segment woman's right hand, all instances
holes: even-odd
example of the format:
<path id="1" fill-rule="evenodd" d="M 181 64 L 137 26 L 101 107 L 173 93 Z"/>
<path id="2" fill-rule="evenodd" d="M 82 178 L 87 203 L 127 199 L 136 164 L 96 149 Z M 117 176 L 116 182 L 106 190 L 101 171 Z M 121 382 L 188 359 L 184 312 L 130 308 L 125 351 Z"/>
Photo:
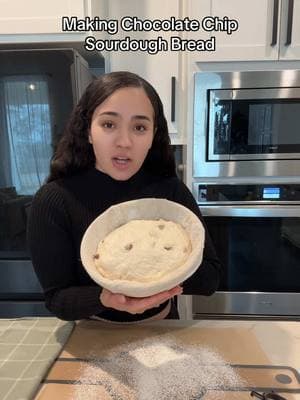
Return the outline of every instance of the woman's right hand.
<path id="1" fill-rule="evenodd" d="M 182 293 L 182 289 L 179 285 L 169 290 L 164 291 L 154 295 L 146 297 L 138 298 L 134 297 L 130 297 L 120 294 L 115 294 L 104 288 L 101 293 L 100 298 L 101 303 L 106 307 L 115 309 L 120 311 L 124 311 L 133 314 L 140 314 L 144 312 L 149 309 L 157 307 L 169 299 L 173 297 Z"/>

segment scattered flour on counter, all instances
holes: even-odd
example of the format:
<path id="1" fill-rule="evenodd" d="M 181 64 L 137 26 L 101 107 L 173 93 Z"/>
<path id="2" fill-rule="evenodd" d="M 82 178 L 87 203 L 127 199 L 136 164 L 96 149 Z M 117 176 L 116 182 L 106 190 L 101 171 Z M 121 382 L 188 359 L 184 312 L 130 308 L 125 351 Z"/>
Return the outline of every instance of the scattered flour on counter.
<path id="1" fill-rule="evenodd" d="M 80 382 L 89 384 L 83 387 L 77 386 L 72 400 L 84 399 L 89 400 L 100 399 L 94 394 L 97 386 L 101 382 L 113 400 L 195 400 L 201 398 L 201 394 L 210 389 L 219 390 L 246 385 L 230 365 L 218 354 L 210 348 L 198 345 L 187 345 L 180 342 L 170 335 L 163 335 L 122 345 L 107 353 L 102 359 L 97 359 L 90 354 L 88 358 L 92 360 L 82 368 Z M 222 399 L 222 394 L 216 395 L 215 399 Z"/>

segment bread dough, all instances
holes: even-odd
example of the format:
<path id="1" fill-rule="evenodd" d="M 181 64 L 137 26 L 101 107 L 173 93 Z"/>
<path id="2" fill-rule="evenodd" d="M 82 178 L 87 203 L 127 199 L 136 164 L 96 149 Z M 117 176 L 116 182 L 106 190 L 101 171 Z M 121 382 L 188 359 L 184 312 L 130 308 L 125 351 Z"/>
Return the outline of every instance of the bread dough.
<path id="1" fill-rule="evenodd" d="M 99 244 L 97 248 L 97 252 L 94 257 L 97 270 L 106 278 L 112 280 L 123 280 L 139 282 L 153 282 L 158 281 L 164 276 L 182 266 L 189 256 L 192 250 L 191 242 L 187 233 L 180 224 L 162 219 L 157 220 L 132 220 L 109 233 Z"/>
<path id="2" fill-rule="evenodd" d="M 166 199 L 152 198 L 145 198 L 136 200 L 132 200 L 111 206 L 94 220 L 87 229 L 82 239 L 80 253 L 82 263 L 88 274 L 96 283 L 114 293 L 121 293 L 127 296 L 136 297 L 146 297 L 173 288 L 188 279 L 201 265 L 205 240 L 205 233 L 204 226 L 196 215 L 192 211 L 180 204 Z M 145 252 L 150 258 L 148 269 L 145 262 L 136 262 L 133 256 L 125 267 L 133 271 L 139 280 L 141 276 L 145 281 L 113 278 L 111 279 L 103 275 L 96 266 L 97 261 L 104 273 L 110 275 L 120 266 L 116 262 L 114 269 L 105 265 L 104 270 L 98 251 L 99 243 L 119 228 L 134 220 L 151 221 L 156 224 L 161 222 L 158 220 L 171 221 L 177 225 L 180 233 L 175 235 L 176 239 L 182 235 L 186 238 L 185 233 L 188 237 L 190 253 L 180 261 L 174 257 L 175 263 L 168 264 L 168 271 L 166 267 L 172 253 L 165 250 L 168 256 L 165 264 L 161 264 L 162 270 L 159 270 L 153 260 L 154 254 L 153 249 Z M 119 247 L 123 249 L 132 242 L 132 236 L 125 232 L 120 238 L 125 242 L 121 244 L 121 240 L 117 240 L 107 253 L 113 257 L 117 257 Z M 139 230 L 137 243 L 142 242 L 141 237 L 145 228 Z M 149 247 L 153 242 L 145 241 Z M 132 267 L 134 262 L 137 267 Z M 119 261 L 123 257 L 118 256 Z M 117 271 L 116 276 L 120 276 Z"/>

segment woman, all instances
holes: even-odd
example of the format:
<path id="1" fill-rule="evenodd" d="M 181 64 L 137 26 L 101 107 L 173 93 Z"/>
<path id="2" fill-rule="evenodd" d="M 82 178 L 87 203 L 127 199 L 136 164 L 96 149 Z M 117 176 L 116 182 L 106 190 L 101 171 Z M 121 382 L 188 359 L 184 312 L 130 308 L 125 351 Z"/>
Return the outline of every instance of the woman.
<path id="1" fill-rule="evenodd" d="M 182 293 L 182 288 L 178 287 L 146 298 L 130 298 L 120 294 L 114 294 L 94 283 L 85 271 L 80 260 L 80 245 L 84 232 L 94 219 L 112 205 L 129 200 L 150 197 L 165 198 L 182 204 L 190 209 L 202 220 L 198 207 L 192 195 L 184 184 L 176 177 L 175 164 L 162 104 L 158 95 L 152 86 L 137 75 L 127 72 L 114 72 L 100 77 L 89 85 L 72 114 L 68 125 L 52 161 L 50 173 L 47 183 L 37 193 L 33 201 L 28 228 L 28 237 L 34 268 L 44 290 L 47 308 L 58 317 L 65 320 L 76 320 L 90 317 L 119 322 L 131 322 L 151 319 L 174 318 L 178 317 L 174 296 Z M 220 265 L 207 232 L 203 260 L 197 272 L 182 285 L 184 293 L 194 293 L 208 295 L 215 291 L 219 281 Z"/>

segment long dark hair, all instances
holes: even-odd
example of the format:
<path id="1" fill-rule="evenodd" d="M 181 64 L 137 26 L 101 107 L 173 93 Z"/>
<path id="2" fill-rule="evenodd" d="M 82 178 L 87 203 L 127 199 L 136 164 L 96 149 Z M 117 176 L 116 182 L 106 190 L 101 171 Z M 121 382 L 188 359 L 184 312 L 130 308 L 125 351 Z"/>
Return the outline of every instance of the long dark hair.
<path id="1" fill-rule="evenodd" d="M 155 132 L 152 145 L 143 164 L 142 168 L 156 175 L 169 176 L 175 176 L 176 174 L 174 155 L 170 142 L 167 124 L 164 114 L 162 103 L 156 91 L 147 81 L 135 74 L 125 71 L 109 73 L 101 76 L 90 83 L 72 113 L 51 162 L 50 173 L 47 182 L 75 174 L 95 166 L 95 157 L 92 146 L 89 142 L 88 135 L 92 117 L 94 110 L 104 101 L 117 90 L 126 87 L 139 87 L 143 89 L 148 97 L 154 109 L 154 126 Z"/>

